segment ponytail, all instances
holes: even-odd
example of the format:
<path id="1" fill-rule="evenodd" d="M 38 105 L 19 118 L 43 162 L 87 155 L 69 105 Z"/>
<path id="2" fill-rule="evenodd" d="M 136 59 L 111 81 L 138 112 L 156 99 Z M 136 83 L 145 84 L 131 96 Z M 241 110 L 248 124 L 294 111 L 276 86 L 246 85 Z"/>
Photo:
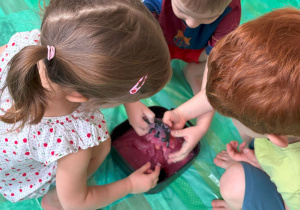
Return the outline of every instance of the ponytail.
<path id="1" fill-rule="evenodd" d="M 14 124 L 20 121 L 21 123 L 19 127 L 23 127 L 28 121 L 31 124 L 39 123 L 43 116 L 45 111 L 46 104 L 46 89 L 42 85 L 37 64 L 42 59 L 46 58 L 47 54 L 47 47 L 43 46 L 27 46 L 14 56 L 10 62 L 10 69 L 7 74 L 6 83 L 3 89 L 8 88 L 9 92 L 13 99 L 13 104 L 11 108 L 6 111 L 4 115 L 0 117 L 0 120 L 6 123 Z"/>

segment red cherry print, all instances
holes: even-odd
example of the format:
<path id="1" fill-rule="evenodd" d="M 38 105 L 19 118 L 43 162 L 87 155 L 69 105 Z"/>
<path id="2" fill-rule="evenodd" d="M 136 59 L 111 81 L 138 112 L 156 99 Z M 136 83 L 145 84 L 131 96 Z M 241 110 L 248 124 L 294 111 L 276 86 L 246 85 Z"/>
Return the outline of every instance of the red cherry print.
<path id="1" fill-rule="evenodd" d="M 130 91 L 132 92 L 131 93 L 133 94 L 137 91 L 135 89 Z"/>
<path id="2" fill-rule="evenodd" d="M 39 172 L 36 172 L 35 175 L 39 175 Z"/>
<path id="3" fill-rule="evenodd" d="M 15 46 L 15 43 L 12 43 L 12 46 Z"/>
<path id="4" fill-rule="evenodd" d="M 30 155 L 30 152 L 26 152 L 25 155 Z"/>
<path id="5" fill-rule="evenodd" d="M 68 117 L 66 117 L 66 121 L 69 121 Z"/>
<path id="6" fill-rule="evenodd" d="M 34 42 L 38 43 L 38 40 L 34 40 Z"/>
<path id="7" fill-rule="evenodd" d="M 6 196 L 8 195 L 4 194 L 2 195 Z"/>
<path id="8" fill-rule="evenodd" d="M 76 130 L 72 130 L 73 134 L 75 131 Z"/>
<path id="9" fill-rule="evenodd" d="M 91 136 L 90 132 L 89 134 L 88 132 L 87 137 L 90 138 Z"/>
<path id="10" fill-rule="evenodd" d="M 8 142 L 8 140 L 9 139 L 5 138 L 5 142 Z"/>
<path id="11" fill-rule="evenodd" d="M 49 145 L 46 143 L 44 143 L 44 147 L 47 147 Z"/>
<path id="12" fill-rule="evenodd" d="M 48 173 L 49 176 L 51 176 L 51 173 Z"/>
<path id="13" fill-rule="evenodd" d="M 43 192 L 45 189 L 42 189 Z"/>
<path id="14" fill-rule="evenodd" d="M 6 153 L 6 150 L 3 150 L 3 153 Z"/>
<path id="15" fill-rule="evenodd" d="M 42 179 L 39 179 L 39 182 L 42 182 Z"/>
<path id="16" fill-rule="evenodd" d="M 30 182 L 30 179 L 25 180 L 28 182 Z"/>
<path id="17" fill-rule="evenodd" d="M 35 135 L 32 136 L 35 138 Z"/>
<path id="18" fill-rule="evenodd" d="M 71 142 L 69 143 L 73 145 L 73 141 L 69 141 Z"/>
<path id="19" fill-rule="evenodd" d="M 9 176 L 11 174 L 7 173 L 6 172 L 5 176 Z"/>
<path id="20" fill-rule="evenodd" d="M 94 119 L 94 116 L 91 116 L 91 119 Z"/>
<path id="21" fill-rule="evenodd" d="M 34 187 L 32 186 L 34 185 L 30 185 L 30 188 Z"/>
<path id="22" fill-rule="evenodd" d="M 89 119 L 86 119 L 87 122 L 89 122 Z"/>
<path id="23" fill-rule="evenodd" d="M 27 139 L 25 137 L 23 140 L 24 143 L 27 143 Z"/>
<path id="24" fill-rule="evenodd" d="M 61 139 L 59 137 L 57 140 L 58 143 L 61 143 Z"/>
<path id="25" fill-rule="evenodd" d="M 0 73 L 2 70 L 2 68 L 0 68 Z"/>
<path id="26" fill-rule="evenodd" d="M 51 155 L 54 155 L 54 151 L 53 152 L 52 150 Z"/>
<path id="27" fill-rule="evenodd" d="M 30 167 L 32 167 L 32 165 L 27 166 Z"/>
<path id="28" fill-rule="evenodd" d="M 2 58 L 2 63 L 4 60 L 4 58 Z"/>
<path id="29" fill-rule="evenodd" d="M 98 137 L 98 140 L 101 140 L 101 137 Z"/>
<path id="30" fill-rule="evenodd" d="M 16 152 L 14 150 L 13 154 L 16 155 Z"/>
<path id="31" fill-rule="evenodd" d="M 18 142 L 16 141 L 13 143 L 18 144 Z"/>
<path id="32" fill-rule="evenodd" d="M 20 171 L 22 169 L 17 169 L 17 171 Z"/>
<path id="33" fill-rule="evenodd" d="M 102 127 L 99 123 L 98 127 L 101 128 Z"/>
<path id="34" fill-rule="evenodd" d="M 108 131 L 106 131 L 106 134 L 108 134 Z"/>
<path id="35" fill-rule="evenodd" d="M 1 171 L 3 169 L 1 168 L 0 168 Z"/>
<path id="36" fill-rule="evenodd" d="M 59 123 L 59 120 L 56 120 L 56 123 Z"/>
<path id="37" fill-rule="evenodd" d="M 28 174 L 24 173 L 23 172 L 22 176 L 26 176 Z"/>
<path id="38" fill-rule="evenodd" d="M 3 188 L 1 187 L 0 187 L 1 190 Z"/>
<path id="39" fill-rule="evenodd" d="M 102 122 L 102 123 L 106 123 L 103 119 Z"/>
<path id="40" fill-rule="evenodd" d="M 12 184 L 9 184 L 9 186 L 12 186 Z"/>
<path id="41" fill-rule="evenodd" d="M 59 124 L 64 125 L 64 123 L 62 122 Z"/>
<path id="42" fill-rule="evenodd" d="M 40 135 L 42 133 L 39 131 L 37 131 L 37 134 Z"/>
<path id="43" fill-rule="evenodd" d="M 52 129 L 51 127 L 49 131 L 52 133 L 53 131 L 53 127 Z"/>
<path id="44" fill-rule="evenodd" d="M 22 192 L 22 189 L 19 189 L 20 192 Z"/>
<path id="45" fill-rule="evenodd" d="M 15 178 L 12 178 L 12 181 L 15 181 Z"/>
<path id="46" fill-rule="evenodd" d="M 17 168 L 13 167 L 10 169 L 14 169 L 13 170 Z"/>
<path id="47" fill-rule="evenodd" d="M 23 182 L 18 182 L 21 183 Z"/>

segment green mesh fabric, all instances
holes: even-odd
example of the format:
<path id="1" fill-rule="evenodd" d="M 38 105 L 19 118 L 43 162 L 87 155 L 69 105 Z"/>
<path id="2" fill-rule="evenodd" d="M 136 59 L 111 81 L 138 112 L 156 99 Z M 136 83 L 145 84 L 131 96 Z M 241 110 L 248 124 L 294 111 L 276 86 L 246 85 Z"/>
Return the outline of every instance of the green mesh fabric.
<path id="1" fill-rule="evenodd" d="M 240 137 L 231 120 L 216 113 L 210 128 L 206 135 L 201 139 L 201 151 L 193 165 L 161 192 L 153 195 L 140 194 L 138 195 L 129 195 L 102 209 L 121 210 L 149 210 L 153 209 L 158 210 L 187 209 L 191 210 L 198 209 L 203 210 L 211 208 L 211 200 L 221 198 L 219 191 L 219 180 L 224 170 L 219 168 L 214 165 L 213 160 L 217 153 L 225 149 L 225 144 L 232 140 L 236 140 L 241 141 Z M 0 0 L 0 46 L 6 44 L 11 36 L 17 32 L 31 30 L 35 28 L 39 28 L 41 21 L 39 14 L 38 0 Z M 142 101 L 148 106 L 157 105 L 169 108 L 176 107 L 187 100 L 192 97 L 192 92 L 184 77 L 182 70 L 185 64 L 175 59 L 172 63 L 174 73 L 170 82 L 162 91 L 148 99 Z M 241 24 L 258 17 L 277 8 L 288 7 L 294 7 L 299 8 L 300 0 L 251 0 L 253 1 L 242 0 L 242 17 Z M 89 184 L 106 184 L 120 179 L 126 176 L 112 160 L 109 154 L 105 161 L 92 177 L 88 180 Z M 0 210 L 13 209 L 42 209 L 40 205 L 40 199 L 32 199 L 13 204 L 0 197 Z M 125 109 L 121 106 L 111 109 L 103 110 L 110 131 L 117 125 L 126 119 Z"/>

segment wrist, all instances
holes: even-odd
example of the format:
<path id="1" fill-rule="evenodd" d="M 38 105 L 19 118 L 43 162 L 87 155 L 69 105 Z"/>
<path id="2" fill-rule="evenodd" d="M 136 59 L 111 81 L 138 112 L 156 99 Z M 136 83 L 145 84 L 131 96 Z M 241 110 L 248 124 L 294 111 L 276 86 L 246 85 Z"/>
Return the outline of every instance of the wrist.
<path id="1" fill-rule="evenodd" d="M 132 194 L 133 190 L 133 185 L 131 180 L 129 176 L 125 178 L 124 179 L 124 180 L 126 184 L 126 189 L 128 189 L 128 194 Z"/>

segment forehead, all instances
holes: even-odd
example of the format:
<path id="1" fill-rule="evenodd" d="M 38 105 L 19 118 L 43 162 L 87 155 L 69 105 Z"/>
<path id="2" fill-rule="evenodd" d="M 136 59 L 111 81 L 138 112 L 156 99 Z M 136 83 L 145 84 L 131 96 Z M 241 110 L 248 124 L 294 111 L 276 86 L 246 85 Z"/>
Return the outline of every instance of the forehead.
<path id="1" fill-rule="evenodd" d="M 186 15 L 197 19 L 213 18 L 214 17 L 219 16 L 222 14 L 226 7 L 224 8 L 216 9 L 216 10 L 212 12 L 208 10 L 204 11 L 198 10 L 199 11 L 195 11 L 191 9 L 186 6 L 183 0 L 172 0 L 172 6 L 176 9 L 180 11 Z"/>

